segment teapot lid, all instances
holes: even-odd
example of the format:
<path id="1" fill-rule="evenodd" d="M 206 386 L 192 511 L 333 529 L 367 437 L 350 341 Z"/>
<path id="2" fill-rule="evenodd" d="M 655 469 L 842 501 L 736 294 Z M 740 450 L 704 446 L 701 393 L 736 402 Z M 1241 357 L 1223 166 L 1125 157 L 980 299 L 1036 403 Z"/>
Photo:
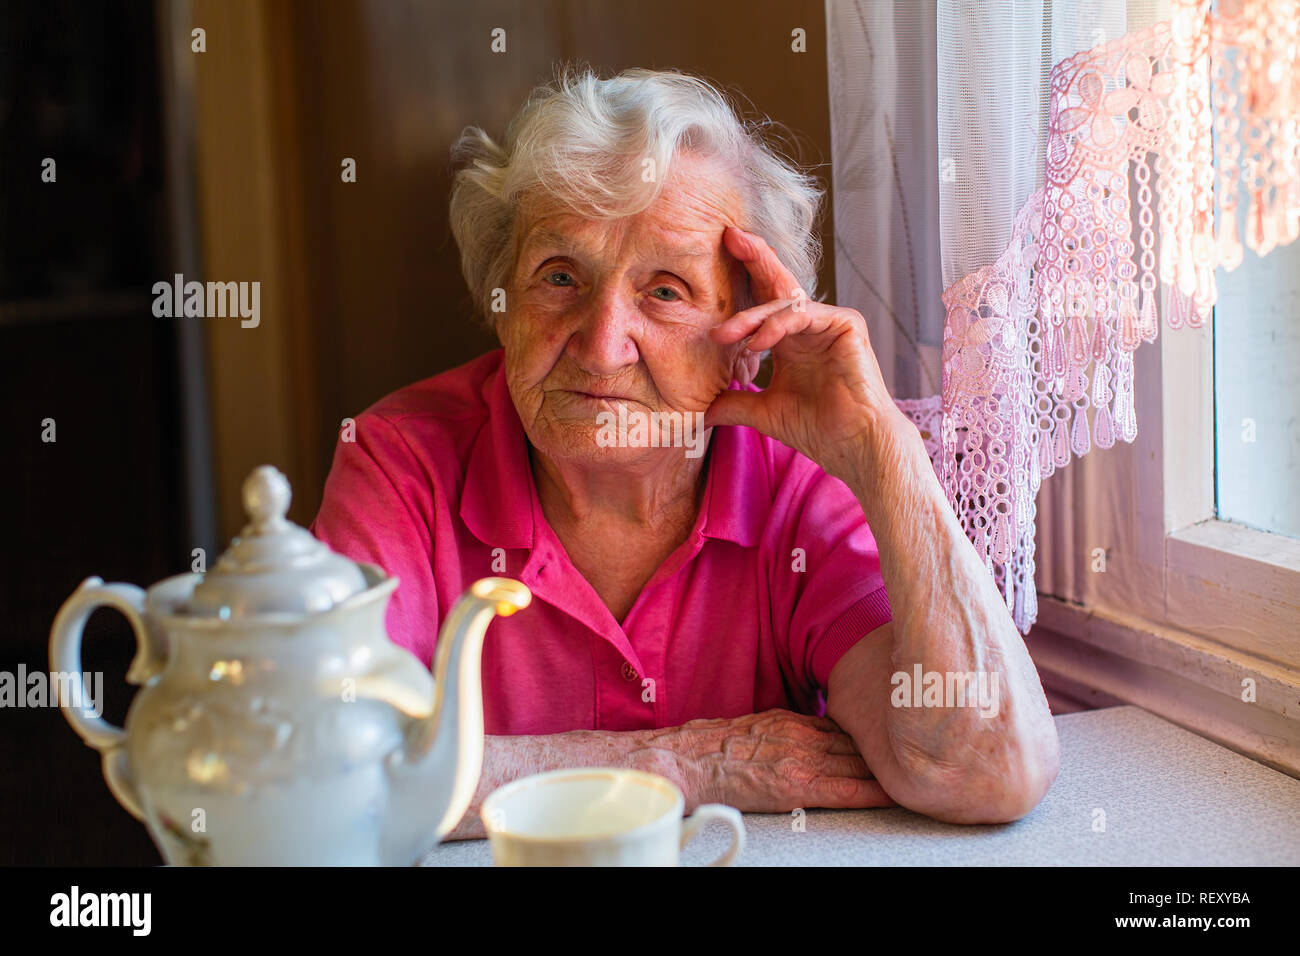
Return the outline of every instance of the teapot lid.
<path id="1" fill-rule="evenodd" d="M 360 566 L 334 552 L 305 529 L 285 519 L 292 492 L 285 476 L 271 465 L 256 467 L 242 485 L 243 504 L 250 520 L 199 585 L 195 587 L 188 604 L 190 615 L 228 619 L 240 619 L 267 615 L 322 613 L 368 587 Z"/>

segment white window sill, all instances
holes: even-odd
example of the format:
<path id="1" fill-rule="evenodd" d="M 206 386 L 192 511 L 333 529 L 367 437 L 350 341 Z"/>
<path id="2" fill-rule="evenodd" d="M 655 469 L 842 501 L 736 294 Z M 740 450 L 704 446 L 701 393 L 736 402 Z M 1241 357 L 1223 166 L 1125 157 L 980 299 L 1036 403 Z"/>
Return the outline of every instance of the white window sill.
<path id="1" fill-rule="evenodd" d="M 1296 643 L 1300 610 L 1300 540 L 1220 520 L 1207 520 L 1170 533 L 1166 539 L 1166 620 L 1175 627 L 1195 631 L 1231 648 L 1289 667 L 1295 666 L 1297 651 Z"/>

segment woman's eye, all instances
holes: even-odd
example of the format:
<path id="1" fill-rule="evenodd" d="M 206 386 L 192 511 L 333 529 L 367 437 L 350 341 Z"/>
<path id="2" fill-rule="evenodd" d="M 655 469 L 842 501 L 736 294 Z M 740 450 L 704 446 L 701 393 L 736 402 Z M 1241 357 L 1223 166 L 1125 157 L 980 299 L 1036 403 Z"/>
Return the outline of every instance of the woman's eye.
<path id="1" fill-rule="evenodd" d="M 652 295 L 663 301 L 669 302 L 676 301 L 680 298 L 675 290 L 665 286 L 660 286 L 653 290 Z M 667 295 L 659 295 L 663 293 Z"/>
<path id="2" fill-rule="evenodd" d="M 550 284 L 565 287 L 574 285 L 575 281 L 570 273 L 560 271 L 555 271 L 547 274 L 546 279 Z"/>

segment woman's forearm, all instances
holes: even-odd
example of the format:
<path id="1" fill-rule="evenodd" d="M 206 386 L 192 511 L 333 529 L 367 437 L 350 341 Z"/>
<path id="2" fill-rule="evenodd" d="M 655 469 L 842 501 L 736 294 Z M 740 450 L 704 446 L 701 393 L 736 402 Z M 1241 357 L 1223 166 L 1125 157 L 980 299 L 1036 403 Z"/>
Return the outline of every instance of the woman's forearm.
<path id="1" fill-rule="evenodd" d="M 855 808 L 894 805 L 852 746 L 852 740 L 829 720 L 779 709 L 727 718 L 696 719 L 674 727 L 621 732 L 584 730 L 548 735 L 486 737 L 482 775 L 470 808 L 448 840 L 483 838 L 487 835 L 479 814 L 483 802 L 494 789 L 523 776 L 550 770 L 584 767 L 616 767 L 643 771 L 663 776 L 682 791 L 686 812 L 692 812 L 702 803 L 723 802 L 745 812 L 784 812 L 803 807 Z"/>
<path id="2" fill-rule="evenodd" d="M 582 767 L 625 767 L 663 770 L 647 765 L 647 747 L 650 731 L 602 731 L 580 730 L 550 735 L 485 736 L 481 777 L 471 805 L 456 828 L 447 836 L 446 840 L 481 839 L 487 836 L 480 815 L 481 804 L 495 789 L 519 778 L 544 771 Z"/>
<path id="3" fill-rule="evenodd" d="M 891 668 L 895 683 L 890 706 L 880 708 L 891 747 L 937 792 L 963 791 L 967 799 L 981 789 L 1007 792 L 1002 802 L 1033 806 L 1055 776 L 1059 758 L 1055 729 L 1037 672 L 991 573 L 977 554 L 947 500 L 915 428 L 900 415 L 873 431 L 857 473 L 849 479 L 876 539 L 894 620 Z"/>

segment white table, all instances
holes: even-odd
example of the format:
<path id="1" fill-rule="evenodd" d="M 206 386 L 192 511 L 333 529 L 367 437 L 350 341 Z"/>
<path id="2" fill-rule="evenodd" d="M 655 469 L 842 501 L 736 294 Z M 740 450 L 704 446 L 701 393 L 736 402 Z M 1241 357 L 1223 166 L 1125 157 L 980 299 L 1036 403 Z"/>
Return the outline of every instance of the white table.
<path id="1" fill-rule="evenodd" d="M 798 833 L 789 814 L 746 814 L 747 846 L 738 866 L 934 865 L 1300 865 L 1300 782 L 1131 705 L 1056 717 L 1062 749 L 1062 769 L 1051 791 L 1030 815 L 1012 824 L 993 826 L 948 825 L 899 808 L 850 811 L 809 810 Z M 440 845 L 425 858 L 423 866 L 490 866 L 492 856 L 486 839 Z M 683 853 L 683 864 L 699 864 L 723 853 L 729 833 L 717 823 L 696 837 Z"/>

